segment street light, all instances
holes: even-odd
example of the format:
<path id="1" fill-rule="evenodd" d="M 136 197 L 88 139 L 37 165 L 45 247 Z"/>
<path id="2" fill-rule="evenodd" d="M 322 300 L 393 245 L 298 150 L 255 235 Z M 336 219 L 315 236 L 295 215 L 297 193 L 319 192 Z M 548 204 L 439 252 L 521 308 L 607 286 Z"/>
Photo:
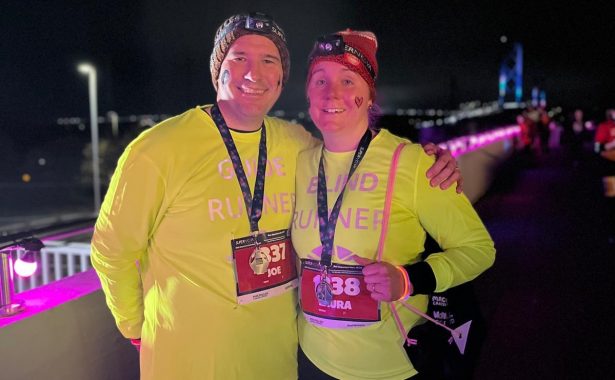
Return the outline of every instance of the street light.
<path id="1" fill-rule="evenodd" d="M 99 211 L 101 202 L 100 175 L 99 154 L 98 112 L 97 93 L 97 83 L 96 70 L 94 66 L 88 63 L 82 63 L 77 66 L 79 72 L 88 76 L 89 103 L 90 109 L 91 131 L 92 159 L 93 179 L 94 201 L 94 210 L 96 214 Z"/>

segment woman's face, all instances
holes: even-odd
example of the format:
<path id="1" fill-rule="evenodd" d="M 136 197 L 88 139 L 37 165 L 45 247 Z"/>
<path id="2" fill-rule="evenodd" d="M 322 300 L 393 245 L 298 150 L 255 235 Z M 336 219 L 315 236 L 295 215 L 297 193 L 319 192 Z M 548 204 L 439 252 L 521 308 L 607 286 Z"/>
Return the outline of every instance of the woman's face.
<path id="1" fill-rule="evenodd" d="M 356 135 L 358 130 L 362 133 L 368 126 L 368 108 L 372 103 L 369 86 L 361 76 L 343 65 L 335 62 L 321 61 L 314 65 L 311 72 L 311 79 L 307 86 L 307 93 L 309 101 L 309 113 L 317 128 L 325 135 L 329 133 L 347 133 L 351 135 Z"/>

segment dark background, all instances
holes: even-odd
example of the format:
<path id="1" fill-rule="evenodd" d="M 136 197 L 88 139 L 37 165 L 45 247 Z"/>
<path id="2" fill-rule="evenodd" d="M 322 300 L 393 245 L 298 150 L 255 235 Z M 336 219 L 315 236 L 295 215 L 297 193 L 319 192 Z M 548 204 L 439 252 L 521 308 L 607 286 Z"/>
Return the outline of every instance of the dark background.
<path id="1" fill-rule="evenodd" d="M 233 1 L 217 2 L 200 0 L 168 1 L 6 1 L 0 12 L 0 84 L 1 130 L 27 133 L 34 128 L 50 128 L 58 117 L 75 116 L 88 117 L 87 79 L 76 71 L 77 62 L 91 61 L 99 71 L 99 114 L 114 110 L 121 115 L 153 113 L 175 114 L 195 105 L 210 102 L 215 99 L 208 66 L 215 30 L 222 21 L 233 13 L 258 10 L 271 14 L 286 31 L 293 59 L 291 80 L 275 109 L 297 112 L 304 109 L 305 58 L 316 36 L 348 28 L 373 30 L 380 39 L 379 60 L 381 74 L 378 83 L 378 99 L 386 111 L 411 107 L 455 108 L 459 102 L 474 100 L 490 101 L 497 98 L 498 70 L 503 55 L 514 41 L 524 45 L 524 97 L 529 97 L 531 86 L 538 85 L 545 89 L 550 104 L 602 108 L 613 105 L 615 89 L 614 65 L 611 52 L 615 47 L 615 7 L 612 1 L 574 2 L 578 5 L 555 1 L 345 1 Z M 500 35 L 508 36 L 508 44 L 500 43 Z"/>
<path id="2" fill-rule="evenodd" d="M 99 126 L 103 191 L 124 146 L 150 124 L 126 121 L 129 115 L 172 115 L 215 100 L 208 66 L 216 28 L 232 14 L 257 10 L 271 14 L 286 31 L 293 60 L 290 82 L 273 110 L 284 110 L 289 120 L 305 109 L 304 86 L 307 54 L 317 36 L 347 28 L 374 31 L 379 39 L 378 102 L 383 106 L 385 126 L 416 141 L 416 129 L 395 114 L 397 109 L 420 108 L 456 109 L 460 102 L 497 100 L 500 63 L 515 41 L 524 44 L 524 99 L 528 99 L 533 85 L 546 90 L 549 106 L 562 106 L 566 115 L 572 107 L 584 107 L 587 117 L 601 121 L 605 108 L 615 106 L 615 71 L 611 51 L 615 46 L 615 4 L 611 1 L 591 1 L 576 5 L 539 1 L 335 1 L 315 0 L 306 2 L 245 0 L 229 1 L 181 0 L 87 1 L 67 0 L 44 1 L 8 0 L 0 6 L 0 206 L 0 225 L 48 216 L 92 210 L 91 158 L 87 77 L 77 72 L 77 64 L 87 60 L 97 67 L 99 115 L 103 117 L 112 109 L 122 118 L 119 138 L 112 137 L 108 119 Z M 424 129 L 426 140 L 438 142 L 466 131 L 460 122 L 452 127 Z M 500 114 L 500 120 L 480 120 L 487 126 L 514 123 L 514 114 Z M 58 118 L 78 117 L 82 120 L 70 125 L 58 125 Z M 500 41 L 502 34 L 508 37 L 507 44 Z"/>

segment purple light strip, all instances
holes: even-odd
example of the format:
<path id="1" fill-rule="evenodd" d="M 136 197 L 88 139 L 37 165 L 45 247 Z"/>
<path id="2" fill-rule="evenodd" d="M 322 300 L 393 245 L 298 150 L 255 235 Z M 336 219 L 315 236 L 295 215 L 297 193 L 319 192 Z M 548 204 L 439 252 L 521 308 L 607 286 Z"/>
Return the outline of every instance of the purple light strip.
<path id="1" fill-rule="evenodd" d="M 100 289 L 100 283 L 93 269 L 76 274 L 30 290 L 17 294 L 15 298 L 24 300 L 26 308 L 25 311 L 10 317 L 0 318 L 0 328 L 4 327 L 35 315 L 55 308 L 63 304 L 85 296 Z M 92 226 L 45 237 L 41 241 L 54 241 L 92 232 L 95 227 Z"/>
<path id="2" fill-rule="evenodd" d="M 57 307 L 63 304 L 80 298 L 96 291 L 100 289 L 100 283 L 96 274 L 92 268 L 90 270 L 76 274 L 40 287 L 39 287 L 17 294 L 15 298 L 24 300 L 26 308 L 25 311 L 10 317 L 0 318 L 0 328 L 4 327 Z"/>
<path id="3" fill-rule="evenodd" d="M 510 138 L 521 133 L 521 128 L 517 125 L 510 125 L 474 135 L 463 136 L 443 142 L 438 146 L 450 150 L 452 155 L 455 157 L 471 152 L 484 146 L 501 140 Z"/>

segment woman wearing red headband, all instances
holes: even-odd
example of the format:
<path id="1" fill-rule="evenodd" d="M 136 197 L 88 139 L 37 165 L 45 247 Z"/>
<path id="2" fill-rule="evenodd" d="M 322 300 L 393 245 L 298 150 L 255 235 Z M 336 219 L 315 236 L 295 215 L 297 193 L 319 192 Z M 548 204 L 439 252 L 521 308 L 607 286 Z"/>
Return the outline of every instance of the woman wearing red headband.
<path id="1" fill-rule="evenodd" d="M 378 132 L 373 125 L 378 64 L 376 60 L 377 40 L 373 33 L 348 30 L 318 39 L 309 58 L 307 89 L 310 115 L 323 136 L 325 144 L 301 153 L 297 163 L 295 217 L 293 223 L 293 244 L 301 261 L 300 295 L 302 312 L 299 317 L 299 378 L 312 379 L 348 378 L 359 379 L 402 379 L 417 375 L 402 346 L 409 329 L 421 321 L 420 317 L 395 303 L 389 306 L 385 303 L 404 299 L 415 308 L 426 310 L 428 292 L 442 291 L 473 279 L 493 264 L 495 256 L 493 241 L 467 198 L 456 194 L 454 189 L 443 191 L 431 187 L 423 174 L 433 161 L 418 144 L 414 144 L 383 129 Z M 402 142 L 408 144 L 401 150 L 389 216 L 385 211 L 385 198 L 393 153 Z M 420 257 L 428 232 L 444 250 L 421 262 Z M 388 224 L 388 236 L 384 239 L 381 261 L 377 254 L 382 228 Z M 393 314 L 400 316 L 398 326 Z"/>

